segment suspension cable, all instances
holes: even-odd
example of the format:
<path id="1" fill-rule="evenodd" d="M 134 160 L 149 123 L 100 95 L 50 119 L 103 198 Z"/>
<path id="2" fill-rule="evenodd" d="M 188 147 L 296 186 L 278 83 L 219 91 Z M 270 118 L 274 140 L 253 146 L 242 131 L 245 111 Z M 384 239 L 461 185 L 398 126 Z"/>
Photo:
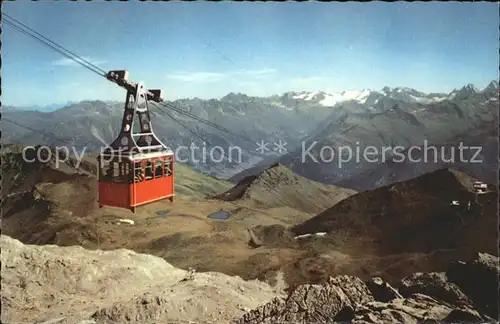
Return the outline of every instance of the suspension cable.
<path id="1" fill-rule="evenodd" d="M 28 30 L 33 33 L 40 37 L 42 39 L 63 51 L 64 51 L 84 62 L 96 70 L 100 72 L 100 74 L 105 75 L 106 75 L 106 71 L 105 71 L 94 64 L 83 58 L 79 56 L 73 52 L 56 43 L 50 39 L 39 33 L 35 30 L 26 25 L 18 20 L 12 17 L 7 14 L 2 12 L 3 17 L 4 16 L 9 20 L 6 20 L 12 27 L 13 23 L 9 21 L 7 21 L 11 20 L 27 29 Z"/>
<path id="2" fill-rule="evenodd" d="M 3 19 L 7 24 L 22 33 L 41 42 L 56 51 L 79 64 L 102 77 L 103 77 L 110 81 L 107 77 L 107 73 L 98 67 L 60 45 L 37 32 L 15 19 L 2 12 L 2 15 L 16 22 L 25 28 L 31 31 L 32 33 L 26 31 L 8 20 Z M 209 126 L 216 128 L 233 136 L 241 138 L 248 142 L 255 144 L 252 140 L 243 137 L 233 133 L 227 129 L 214 123 L 195 115 L 185 111 L 171 104 L 163 102 L 161 105 L 169 108 L 183 115 L 197 120 Z M 174 117 L 169 113 L 157 107 L 162 112 L 165 114 L 175 122 L 187 129 L 198 138 L 200 138 L 198 134 L 197 134 L 186 126 L 182 124 Z M 279 194 L 280 194 L 272 184 L 262 181 L 267 184 L 271 190 Z M 21 127 L 28 128 L 27 127 L 6 119 L 5 120 Z M 283 204 L 294 209 L 288 203 Z M 243 168 L 242 169 L 252 175 L 247 169 Z M 204 141 L 211 145 L 209 141 L 201 139 Z M 312 215 L 310 212 L 305 211 L 307 214 Z M 279 195 L 278 199 L 283 198 Z M 241 167 L 241 166 L 237 161 L 236 163 Z"/>
<path id="3" fill-rule="evenodd" d="M 86 68 L 95 73 L 109 80 L 106 72 L 78 55 L 44 36 L 22 23 L 6 14 L 2 12 L 2 14 L 30 31 L 29 33 L 20 27 L 9 21 L 5 20 L 8 25 L 14 28 L 22 33 L 35 39 L 50 47 L 56 51 Z M 254 141 L 246 137 L 234 133 L 224 127 L 202 118 L 177 107 L 170 103 L 162 102 L 161 105 L 167 108 L 169 108 L 185 116 L 189 117 L 228 134 L 243 140 L 254 145 L 256 145 Z"/>
<path id="4" fill-rule="evenodd" d="M 64 51 L 36 36 L 28 32 L 27 32 L 18 26 L 9 21 L 4 18 L 3 22 L 7 24 L 9 26 L 28 36 L 37 40 L 48 46 L 66 57 L 72 60 L 86 68 L 92 72 L 104 77 L 106 76 L 99 71 L 95 69 L 91 66 L 87 65 L 82 61 L 84 60 L 80 58 L 79 57 L 80 61 L 76 59 L 72 55 L 68 54 Z"/>
<path id="5" fill-rule="evenodd" d="M 73 144 L 72 140 L 63 139 L 56 136 L 51 133 L 46 132 L 34 129 L 34 128 L 27 126 L 11 120 L 2 116 L 1 120 L 10 123 L 14 125 L 31 131 L 37 133 L 41 134 L 54 139 L 62 143 Z"/>

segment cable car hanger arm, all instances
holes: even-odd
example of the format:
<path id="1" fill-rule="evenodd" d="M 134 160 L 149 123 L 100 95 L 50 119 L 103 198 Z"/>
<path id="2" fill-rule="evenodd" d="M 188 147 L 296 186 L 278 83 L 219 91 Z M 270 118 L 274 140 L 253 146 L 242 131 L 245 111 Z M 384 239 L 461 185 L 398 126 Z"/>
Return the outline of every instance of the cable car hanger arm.
<path id="1" fill-rule="evenodd" d="M 135 92 L 138 84 L 128 80 L 129 73 L 125 70 L 114 70 L 107 73 L 106 77 L 109 81 L 113 82 L 131 92 Z M 163 91 L 160 89 L 155 89 L 151 90 L 144 89 L 148 101 L 149 100 L 159 103 L 164 101 L 163 95 Z"/>

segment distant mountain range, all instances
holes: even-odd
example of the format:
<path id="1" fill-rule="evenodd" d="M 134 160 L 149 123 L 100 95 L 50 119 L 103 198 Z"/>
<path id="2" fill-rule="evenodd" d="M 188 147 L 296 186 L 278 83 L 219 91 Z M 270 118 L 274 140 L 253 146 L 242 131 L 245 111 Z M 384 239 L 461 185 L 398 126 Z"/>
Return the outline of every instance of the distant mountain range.
<path id="1" fill-rule="evenodd" d="M 467 96 L 471 93 L 482 92 L 472 84 L 468 84 L 460 89 L 455 89 L 449 93 L 424 93 L 408 87 L 401 87 L 391 88 L 386 86 L 379 90 L 364 89 L 360 91 L 350 90 L 329 93 L 320 91 L 310 92 L 305 91 L 301 92 L 287 92 L 281 95 L 276 95 L 269 97 L 260 97 L 261 98 L 275 99 L 274 104 L 279 107 L 286 108 L 282 103 L 293 104 L 293 100 L 300 100 L 312 102 L 331 107 L 337 104 L 349 101 L 354 101 L 363 104 L 377 104 L 380 97 L 387 97 L 393 99 L 411 103 L 429 103 L 463 97 L 463 95 Z M 14 110 L 49 112 L 80 103 L 75 101 L 68 101 L 65 103 L 53 103 L 45 105 L 19 106 L 3 106 L 3 109 Z M 219 100 L 222 102 L 231 103 L 239 103 L 242 99 L 255 98 L 259 97 L 251 97 L 240 93 L 230 93 Z M 489 83 L 489 85 L 481 91 L 486 92 L 499 88 L 499 81 L 494 80 Z M 200 101 L 202 99 L 194 98 L 192 99 L 181 99 L 174 102 Z M 109 104 L 122 103 L 118 101 L 101 101 Z"/>
<path id="2" fill-rule="evenodd" d="M 314 180 L 329 183 L 334 183 L 358 190 L 368 190 L 397 181 L 408 179 L 444 167 L 451 166 L 473 172 L 483 178 L 494 178 L 498 164 L 497 155 L 498 95 L 498 82 L 491 82 L 487 88 L 481 91 L 469 84 L 446 95 L 435 94 L 427 95 L 406 88 L 386 89 L 387 95 L 382 96 L 372 93 L 365 99 L 337 104 L 336 117 L 328 118 L 329 122 L 304 140 L 306 151 L 303 146 L 281 158 L 280 162 L 299 174 Z M 409 162 L 407 158 L 404 163 L 393 163 L 392 150 L 385 161 L 381 161 L 381 150 L 402 146 L 408 157 L 408 150 L 411 146 L 420 147 L 420 152 L 426 151 L 425 146 L 434 146 L 439 150 L 438 155 L 419 163 Z M 455 152 L 455 160 L 452 164 L 444 162 L 443 152 L 449 160 L 452 149 L 456 150 L 461 143 L 467 146 L 481 146 L 480 156 L 484 163 L 479 163 L 459 161 L 458 152 Z M 358 147 L 362 153 L 369 145 L 378 149 L 378 162 L 367 161 L 364 157 L 353 158 L 342 166 L 335 162 L 342 153 L 342 146 L 350 148 L 353 153 Z M 333 163 L 320 158 L 324 147 L 332 148 L 337 157 Z M 311 158 L 304 160 L 304 154 L 312 143 L 317 143 L 310 153 L 318 162 Z M 465 154 L 473 154 L 471 150 Z"/>
<path id="3" fill-rule="evenodd" d="M 408 145 L 421 143 L 425 139 L 435 143 L 447 143 L 456 136 L 465 134 L 472 130 L 494 127 L 498 101 L 498 81 L 492 81 L 485 89 L 479 90 L 470 84 L 446 94 L 438 93 L 426 94 L 411 88 L 401 87 L 393 88 L 385 87 L 380 90 L 345 91 L 337 93 L 315 92 L 293 92 L 267 97 L 253 97 L 242 94 L 231 93 L 220 99 L 182 99 L 168 103 L 227 129 L 238 136 L 228 135 L 212 127 L 173 112 L 177 120 L 192 130 L 188 130 L 160 112 L 152 105 L 154 130 L 165 143 L 175 149 L 193 143 L 199 147 L 203 146 L 202 139 L 206 140 L 207 154 L 212 146 L 220 146 L 228 151 L 235 146 L 242 148 L 242 163 L 234 162 L 237 157 L 233 155 L 233 161 L 224 163 L 202 162 L 202 153 L 194 155 L 201 163 L 191 159 L 188 163 L 198 170 L 215 176 L 237 180 L 256 172 L 278 161 L 301 175 L 318 181 L 331 183 L 344 180 L 364 170 L 368 166 L 352 165 L 339 171 L 331 166 L 296 162 L 302 143 L 316 141 L 321 144 L 350 145 L 360 142 L 364 145 Z M 2 107 L 3 117 L 28 128 L 4 122 L 3 141 L 9 143 L 62 145 L 64 141 L 80 148 L 85 146 L 87 151 L 97 151 L 114 139 L 120 126 L 123 110 L 123 102 L 108 102 L 96 100 L 68 104 L 53 111 L 46 111 L 48 106 L 41 109 L 22 110 L 15 107 Z M 259 152 L 257 144 L 263 141 L 268 144 L 266 152 Z M 274 143 L 286 143 L 285 151 L 279 152 Z"/>
<path id="4" fill-rule="evenodd" d="M 409 103 L 419 103 L 426 104 L 448 100 L 458 99 L 466 97 L 472 93 L 482 92 L 472 84 L 469 84 L 460 89 L 454 89 L 450 94 L 442 93 L 431 93 L 427 94 L 408 87 L 401 87 L 391 88 L 386 86 L 379 91 L 364 89 L 360 91 L 345 91 L 333 93 L 319 92 L 310 92 L 288 93 L 293 95 L 293 99 L 309 101 L 313 101 L 325 106 L 334 106 L 340 103 L 351 101 L 370 106 L 376 105 L 381 98 L 388 98 Z M 487 92 L 498 88 L 498 81 L 492 81 L 483 91 Z"/>
<path id="5" fill-rule="evenodd" d="M 68 101 L 64 103 L 54 103 L 46 105 L 41 105 L 19 106 L 2 106 L 2 110 L 7 111 L 11 110 L 34 111 L 47 112 L 51 112 L 61 108 L 69 106 L 73 104 L 74 104 L 78 103 L 74 101 Z"/>

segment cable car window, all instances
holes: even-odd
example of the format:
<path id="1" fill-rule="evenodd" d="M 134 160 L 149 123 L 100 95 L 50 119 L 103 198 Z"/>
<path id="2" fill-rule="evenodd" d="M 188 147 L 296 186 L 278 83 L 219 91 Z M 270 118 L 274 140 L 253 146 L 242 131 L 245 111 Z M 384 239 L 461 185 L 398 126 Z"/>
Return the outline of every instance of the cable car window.
<path id="1" fill-rule="evenodd" d="M 159 159 L 155 161 L 155 178 L 162 177 L 163 175 L 163 161 L 160 159 Z"/>
<path id="2" fill-rule="evenodd" d="M 129 164 L 125 162 L 115 162 L 117 163 L 113 163 L 114 167 L 114 172 L 113 181 L 118 183 L 122 183 L 127 181 L 128 176 L 129 172 L 129 167 L 128 169 Z"/>
<path id="3" fill-rule="evenodd" d="M 111 165 L 112 173 L 111 171 L 113 183 L 114 182 L 121 182 L 120 175 L 121 177 L 121 163 L 112 162 Z"/>
<path id="4" fill-rule="evenodd" d="M 144 174 L 143 170 L 142 165 L 140 162 L 136 162 L 135 164 L 134 162 L 134 182 L 140 182 L 144 180 Z"/>
<path id="5" fill-rule="evenodd" d="M 167 177 L 171 175 L 172 173 L 172 161 L 171 157 L 167 157 L 164 162 L 164 176 Z"/>
<path id="6" fill-rule="evenodd" d="M 101 172 L 100 176 L 106 181 L 111 181 L 112 179 L 112 165 L 107 161 L 105 161 L 101 160 Z"/>
<path id="7" fill-rule="evenodd" d="M 153 178 L 153 165 L 151 161 L 147 161 L 146 163 L 145 170 L 145 179 L 148 180 L 154 179 Z"/>
<path id="8" fill-rule="evenodd" d="M 131 169 L 131 164 L 128 162 L 123 162 L 123 169 L 124 173 L 123 176 L 123 180 L 125 181 L 129 179 L 131 174 L 132 174 Z"/>

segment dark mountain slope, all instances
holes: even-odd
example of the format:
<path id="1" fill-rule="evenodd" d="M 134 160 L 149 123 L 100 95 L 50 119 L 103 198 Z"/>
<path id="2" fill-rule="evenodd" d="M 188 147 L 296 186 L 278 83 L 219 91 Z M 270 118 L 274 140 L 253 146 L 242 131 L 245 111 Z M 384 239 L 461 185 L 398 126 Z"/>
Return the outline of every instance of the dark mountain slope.
<path id="1" fill-rule="evenodd" d="M 457 171 L 449 169 L 441 169 L 410 180 L 354 195 L 344 200 L 319 215 L 296 226 L 291 230 L 296 234 L 327 232 L 333 237 L 338 234 L 346 235 L 362 246 L 369 248 L 379 255 L 415 252 L 429 253 L 436 250 L 449 249 L 458 249 L 464 252 L 483 251 L 496 254 L 497 220 L 496 188 L 490 185 L 491 192 L 479 195 L 474 194 L 471 189 L 474 178 Z M 454 206 L 453 201 L 458 201 L 459 206 Z"/>

